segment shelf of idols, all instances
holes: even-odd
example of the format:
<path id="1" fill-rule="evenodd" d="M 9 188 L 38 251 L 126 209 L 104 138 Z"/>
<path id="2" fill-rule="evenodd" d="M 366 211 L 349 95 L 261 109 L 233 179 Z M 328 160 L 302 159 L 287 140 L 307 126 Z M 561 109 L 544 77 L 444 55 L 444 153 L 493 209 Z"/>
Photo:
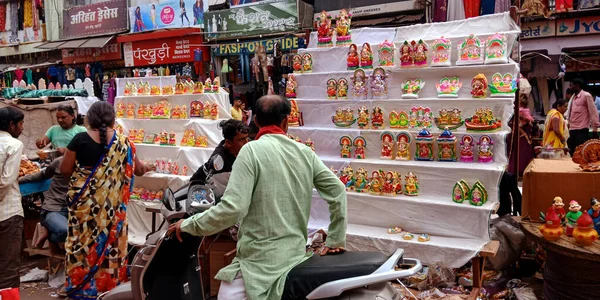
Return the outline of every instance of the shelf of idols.
<path id="1" fill-rule="evenodd" d="M 183 137 L 185 131 L 189 129 L 193 129 L 196 136 L 201 135 L 207 137 L 209 147 L 210 146 L 216 146 L 223 139 L 221 130 L 218 128 L 218 124 L 225 119 L 217 119 L 217 120 L 197 118 L 187 119 L 128 119 L 120 118 L 116 121 L 127 135 L 131 129 L 139 130 L 143 128 L 146 134 L 159 134 L 163 131 L 170 133 L 175 133 L 176 144 L 179 145 Z"/>

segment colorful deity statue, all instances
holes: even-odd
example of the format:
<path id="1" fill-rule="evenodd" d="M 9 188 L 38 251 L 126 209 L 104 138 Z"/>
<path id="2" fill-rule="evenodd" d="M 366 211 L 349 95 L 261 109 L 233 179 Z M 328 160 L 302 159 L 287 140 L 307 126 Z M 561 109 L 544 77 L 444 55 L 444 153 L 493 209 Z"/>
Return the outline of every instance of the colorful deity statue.
<path id="1" fill-rule="evenodd" d="M 473 34 L 470 34 L 458 47 L 458 56 L 457 60 L 456 65 L 462 65 L 483 64 L 484 61 L 482 56 L 483 50 L 483 46 L 479 38 Z"/>
<path id="2" fill-rule="evenodd" d="M 439 135 L 437 139 L 438 149 L 438 161 L 446 161 L 453 162 L 457 160 L 456 153 L 456 146 L 457 142 L 456 138 L 448 128 L 445 128 L 443 132 Z"/>
<path id="3" fill-rule="evenodd" d="M 381 149 L 381 159 L 386 159 L 390 160 L 393 158 L 394 134 L 388 131 L 385 131 L 380 135 L 382 151 Z"/>
<path id="4" fill-rule="evenodd" d="M 484 163 L 488 163 L 493 162 L 493 142 L 490 136 L 486 135 L 482 135 L 479 140 L 478 145 L 479 150 L 478 151 L 478 162 Z"/>
<path id="5" fill-rule="evenodd" d="M 492 80 L 489 86 L 491 94 L 491 97 L 514 97 L 515 93 L 517 89 L 517 84 L 511 73 L 507 73 L 503 75 L 500 73 L 496 73 L 492 75 Z"/>
<path id="6" fill-rule="evenodd" d="M 309 53 L 305 53 L 302 57 L 302 70 L 304 73 L 308 73 L 312 72 L 312 66 L 313 62 L 312 55 Z"/>
<path id="7" fill-rule="evenodd" d="M 472 81 L 471 86 L 471 94 L 473 98 L 485 98 L 487 93 L 488 86 L 488 82 L 486 77 L 484 74 L 480 73 L 475 76 Z"/>
<path id="8" fill-rule="evenodd" d="M 293 73 L 302 73 L 303 71 L 303 65 L 302 67 L 303 59 L 303 55 L 301 54 L 295 54 L 292 58 L 292 65 Z"/>
<path id="9" fill-rule="evenodd" d="M 333 45 L 332 41 L 333 29 L 331 28 L 331 24 L 332 18 L 330 14 L 329 15 L 324 9 L 317 18 L 316 21 L 318 37 L 318 47 L 332 47 Z"/>
<path id="10" fill-rule="evenodd" d="M 433 136 L 427 128 L 423 128 L 419 133 L 416 138 L 416 146 L 415 159 L 422 161 L 434 161 L 433 150 Z"/>
<path id="11" fill-rule="evenodd" d="M 501 129 L 502 124 L 500 119 L 494 117 L 493 112 L 488 108 L 480 108 L 475 110 L 475 114 L 470 118 L 465 118 L 465 125 L 468 131 L 479 131 L 477 132 L 486 131 L 484 132 L 495 131 Z"/>
<path id="12" fill-rule="evenodd" d="M 326 87 L 327 98 L 330 99 L 337 99 L 338 82 L 334 78 L 330 78 L 326 83 L 327 89 Z"/>
<path id="13" fill-rule="evenodd" d="M 353 143 L 352 139 L 348 136 L 342 136 L 340 139 L 340 145 L 341 149 L 340 156 L 343 158 L 350 158 L 351 156 L 351 148 Z"/>
<path id="14" fill-rule="evenodd" d="M 204 115 L 204 104 L 200 101 L 199 101 L 195 100 L 197 101 L 192 101 L 190 105 L 190 117 L 197 117 L 202 118 Z"/>
<path id="15" fill-rule="evenodd" d="M 419 192 L 419 187 L 418 178 L 414 173 L 410 172 L 405 176 L 405 189 L 404 194 L 410 196 L 417 196 Z"/>
<path id="16" fill-rule="evenodd" d="M 432 57 L 431 66 L 451 66 L 451 53 L 452 47 L 451 40 L 442 36 L 438 39 L 434 41 L 432 49 L 433 53 Z"/>
<path id="17" fill-rule="evenodd" d="M 470 135 L 464 135 L 462 138 L 460 145 L 460 161 L 463 162 L 472 162 L 474 161 L 473 157 L 473 153 L 474 141 L 472 136 Z"/>
<path id="18" fill-rule="evenodd" d="M 379 65 L 382 66 L 393 66 L 394 64 L 395 48 L 394 42 L 390 42 L 386 39 L 385 41 L 380 44 L 379 45 L 378 53 L 379 59 Z"/>
<path id="19" fill-rule="evenodd" d="M 470 195 L 470 188 L 468 184 L 463 180 L 461 180 L 455 184 L 453 188 L 453 196 L 452 200 L 457 203 L 461 203 L 465 201 L 466 199 L 468 202 Z"/>
<path id="20" fill-rule="evenodd" d="M 337 93 L 337 99 L 347 99 L 348 97 L 348 80 L 345 78 L 341 78 L 338 80 Z"/>
<path id="21" fill-rule="evenodd" d="M 398 133 L 396 137 L 396 160 L 400 160 L 407 161 L 411 159 L 410 150 L 410 145 L 412 137 L 410 133 L 403 131 L 399 133 Z"/>
<path id="22" fill-rule="evenodd" d="M 358 109 L 358 116 L 357 121 L 359 129 L 368 129 L 369 125 L 369 113 L 368 109 L 364 106 L 363 106 Z"/>
<path id="23" fill-rule="evenodd" d="M 381 195 L 383 191 L 383 187 L 384 179 L 382 173 L 384 172 L 381 170 L 377 171 L 373 171 L 370 179 L 369 180 L 369 193 L 370 193 L 374 195 Z"/>
<path id="24" fill-rule="evenodd" d="M 438 97 L 443 98 L 456 98 L 462 85 L 458 77 L 454 76 L 455 77 L 446 77 L 442 78 L 438 84 L 436 84 L 436 89 L 438 93 Z"/>
<path id="25" fill-rule="evenodd" d="M 464 122 L 462 119 L 462 115 L 461 111 L 457 108 L 448 109 L 443 107 L 439 112 L 438 118 L 434 118 L 434 122 L 439 129 L 443 129 L 447 127 L 451 130 L 455 130 L 464 124 Z"/>
<path id="26" fill-rule="evenodd" d="M 424 87 L 425 83 L 422 79 L 407 79 L 402 85 L 402 98 L 407 99 L 414 99 L 418 98 L 418 94 L 422 89 Z"/>
<path id="27" fill-rule="evenodd" d="M 371 76 L 371 92 L 373 99 L 378 99 L 387 98 L 388 90 L 387 76 L 385 70 L 379 67 L 374 70 Z"/>
<path id="28" fill-rule="evenodd" d="M 358 52 L 357 47 L 355 44 L 351 44 L 348 51 L 347 58 L 347 69 L 350 70 L 354 70 L 360 67 L 359 59 L 359 55 Z"/>
<path id="29" fill-rule="evenodd" d="M 289 116 L 288 117 L 288 126 L 294 127 L 296 126 L 300 126 L 300 114 L 296 100 L 292 99 L 293 100 L 290 100 L 291 107 L 291 111 Z"/>
<path id="30" fill-rule="evenodd" d="M 370 44 L 365 42 L 362 46 L 360 54 L 360 64 L 361 68 L 365 68 L 368 69 L 373 68 L 373 55 Z"/>
<path id="31" fill-rule="evenodd" d="M 427 66 L 427 57 L 428 45 L 422 40 L 417 41 L 419 42 L 412 41 L 411 43 L 413 47 L 413 65 L 416 67 L 423 67 Z"/>
<path id="32" fill-rule="evenodd" d="M 354 99 L 358 100 L 362 100 L 366 99 L 368 94 L 367 85 L 367 78 L 365 73 L 363 69 L 358 69 L 356 70 L 355 70 L 353 75 L 351 79 L 353 83 L 353 93 Z"/>
<path id="33" fill-rule="evenodd" d="M 505 34 L 496 33 L 490 36 L 487 40 L 486 45 L 486 49 L 485 64 L 502 63 L 508 63 L 507 50 L 507 43 Z"/>
<path id="34" fill-rule="evenodd" d="M 368 191 L 368 175 L 367 171 L 363 168 L 359 168 L 356 173 L 354 185 L 354 190 L 359 193 L 366 192 Z"/>
<path id="35" fill-rule="evenodd" d="M 286 85 L 285 94 L 286 97 L 289 98 L 296 98 L 296 92 L 297 84 L 294 75 L 289 75 L 288 78 Z"/>
<path id="36" fill-rule="evenodd" d="M 332 116 L 332 121 L 336 126 L 341 127 L 349 127 L 355 123 L 356 119 L 353 114 L 353 110 L 349 108 L 342 110 L 342 108 L 337 108 L 334 116 Z"/>
<path id="37" fill-rule="evenodd" d="M 390 128 L 398 128 L 405 129 L 409 127 L 409 121 L 408 114 L 404 111 L 400 111 L 399 113 L 395 111 L 391 111 L 393 112 L 390 112 L 389 117 Z"/>
<path id="38" fill-rule="evenodd" d="M 413 48 L 409 42 L 408 41 L 404 41 L 404 42 L 400 48 L 400 59 L 401 67 L 405 68 L 408 67 L 412 67 L 414 63 L 414 59 Z"/>
<path id="39" fill-rule="evenodd" d="M 366 151 L 367 143 L 365 138 L 361 136 L 356 136 L 353 142 L 353 146 L 355 147 L 354 154 L 354 158 L 359 159 L 365 159 L 366 157 Z"/>
<path id="40" fill-rule="evenodd" d="M 488 199 L 488 194 L 486 189 L 483 184 L 479 181 L 477 181 L 472 187 L 469 199 L 471 204 L 476 206 L 480 206 L 486 203 Z"/>
<path id="41" fill-rule="evenodd" d="M 382 190 L 383 195 L 390 196 L 396 196 L 396 192 L 394 182 L 394 173 L 389 171 L 390 172 L 385 173 L 385 177 L 383 179 L 383 192 Z M 380 170 L 381 174 L 382 173 L 384 171 Z"/>
<path id="42" fill-rule="evenodd" d="M 384 121 L 382 109 L 378 106 L 377 106 L 373 108 L 371 121 L 372 123 L 372 129 L 376 129 L 377 130 L 383 128 L 384 124 Z"/>
<path id="43" fill-rule="evenodd" d="M 336 21 L 336 46 L 342 46 L 347 45 L 352 43 L 350 26 L 351 22 L 352 14 L 348 13 L 347 9 L 342 9 L 339 14 Z"/>

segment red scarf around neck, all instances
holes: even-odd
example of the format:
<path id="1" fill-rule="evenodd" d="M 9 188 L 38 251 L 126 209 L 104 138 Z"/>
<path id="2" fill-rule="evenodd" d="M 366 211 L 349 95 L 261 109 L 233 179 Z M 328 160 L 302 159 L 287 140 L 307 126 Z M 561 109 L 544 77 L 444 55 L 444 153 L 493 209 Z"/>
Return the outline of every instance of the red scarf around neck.
<path id="1" fill-rule="evenodd" d="M 281 134 L 285 135 L 286 133 L 278 126 L 274 125 L 271 125 L 260 128 L 260 129 L 255 138 L 255 140 L 257 140 L 262 136 L 268 134 Z"/>

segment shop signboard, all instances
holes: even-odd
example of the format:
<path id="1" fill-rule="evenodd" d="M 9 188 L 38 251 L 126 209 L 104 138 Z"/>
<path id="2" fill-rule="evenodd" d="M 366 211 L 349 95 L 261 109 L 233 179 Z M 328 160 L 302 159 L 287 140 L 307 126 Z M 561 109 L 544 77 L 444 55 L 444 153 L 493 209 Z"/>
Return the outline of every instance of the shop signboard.
<path id="1" fill-rule="evenodd" d="M 414 10 L 415 4 L 415 0 L 404 0 L 402 1 L 394 1 L 387 3 L 374 4 L 370 5 L 362 6 L 357 6 L 349 9 L 349 13 L 354 17 L 370 16 L 388 13 Z M 332 10 L 326 9 L 327 13 L 331 15 L 334 19 L 338 16 L 342 9 Z M 314 16 L 314 20 L 319 17 L 322 10 L 317 11 L 315 10 Z M 328 3 L 321 3 L 321 5 L 328 6 Z M 337 3 L 332 1 L 331 3 Z"/>
<path id="2" fill-rule="evenodd" d="M 254 54 L 258 45 L 263 45 L 265 48 L 267 53 L 272 53 L 276 43 L 279 43 L 281 50 L 284 51 L 296 50 L 296 49 L 305 47 L 305 41 L 303 38 L 299 38 L 295 36 L 285 37 L 261 40 L 239 42 L 237 43 L 221 44 L 213 48 L 213 52 L 218 56 L 228 56 L 239 55 L 243 49 L 247 49 L 249 54 Z"/>
<path id="3" fill-rule="evenodd" d="M 190 0 L 178 1 L 180 0 L 163 0 L 159 1 L 153 1 L 153 3 L 129 7 L 130 32 L 141 32 L 150 31 L 167 28 L 196 27 L 203 28 L 204 13 L 208 10 L 210 1 Z"/>
<path id="4" fill-rule="evenodd" d="M 253 5 L 239 7 L 221 11 L 207 12 L 204 15 L 205 28 L 208 33 L 208 37 L 213 38 L 252 36 L 262 34 L 267 34 L 288 31 L 296 31 L 298 28 L 298 13 L 296 0 L 282 0 L 282 1 L 271 3 L 260 3 Z"/>
<path id="5" fill-rule="evenodd" d="M 227 0 L 227 3 L 228 1 L 230 7 L 232 7 L 244 5 L 248 5 L 255 4 L 261 2 L 275 2 L 279 0 Z"/>
<path id="6" fill-rule="evenodd" d="M 121 44 L 117 43 L 110 43 L 99 49 L 89 48 L 67 49 L 62 49 L 62 62 L 67 65 L 72 64 L 88 63 L 92 62 L 117 60 L 122 59 Z"/>
<path id="7" fill-rule="evenodd" d="M 123 47 L 125 66 L 129 67 L 168 64 L 190 62 L 194 61 L 194 50 L 199 48 L 202 42 L 201 35 L 190 35 L 188 36 L 167 38 L 158 40 L 147 40 L 124 43 Z"/>
<path id="8" fill-rule="evenodd" d="M 568 19 L 561 19 L 557 21 L 557 36 L 568 36 L 577 35 L 596 34 L 600 33 L 600 15 L 594 16 L 580 17 Z"/>
<path id="9" fill-rule="evenodd" d="M 566 72 L 574 72 L 593 71 L 600 70 L 600 56 L 594 56 L 592 57 L 577 57 L 576 56 L 577 60 L 567 59 L 565 63 L 566 67 Z"/>
<path id="10" fill-rule="evenodd" d="M 63 27 L 61 39 L 68 39 L 72 38 L 83 37 L 122 32 L 128 30 L 127 15 L 127 0 L 113 0 L 93 4 L 73 7 L 65 11 L 63 15 Z"/>
<path id="11" fill-rule="evenodd" d="M 556 20 L 543 20 L 545 21 L 531 22 L 525 23 L 521 25 L 521 38 L 524 39 L 539 38 L 548 37 L 552 37 L 556 35 Z"/>

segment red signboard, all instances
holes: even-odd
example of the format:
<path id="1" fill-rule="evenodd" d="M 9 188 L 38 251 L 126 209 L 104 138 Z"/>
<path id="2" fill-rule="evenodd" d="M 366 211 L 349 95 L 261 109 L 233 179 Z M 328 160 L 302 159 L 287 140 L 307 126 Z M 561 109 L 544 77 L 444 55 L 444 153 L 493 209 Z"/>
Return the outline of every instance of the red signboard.
<path id="1" fill-rule="evenodd" d="M 71 49 L 62 49 L 62 58 L 63 64 L 76 64 L 103 61 L 118 60 L 122 58 L 121 51 L 121 44 L 116 43 L 112 43 L 106 45 L 100 49 L 87 48 Z"/>
<path id="2" fill-rule="evenodd" d="M 128 26 L 127 17 L 128 13 L 126 0 L 114 0 L 81 6 L 77 6 L 65 11 L 63 15 L 63 27 L 61 39 L 67 39 L 77 37 L 84 37 L 105 34 L 116 33 L 128 30 Z"/>
<path id="3" fill-rule="evenodd" d="M 190 35 L 188 36 L 167 38 L 158 40 L 150 40 L 131 42 L 123 44 L 125 65 L 128 67 L 154 65 L 189 62 L 194 61 L 194 51 L 200 47 L 202 40 L 200 35 Z"/>

